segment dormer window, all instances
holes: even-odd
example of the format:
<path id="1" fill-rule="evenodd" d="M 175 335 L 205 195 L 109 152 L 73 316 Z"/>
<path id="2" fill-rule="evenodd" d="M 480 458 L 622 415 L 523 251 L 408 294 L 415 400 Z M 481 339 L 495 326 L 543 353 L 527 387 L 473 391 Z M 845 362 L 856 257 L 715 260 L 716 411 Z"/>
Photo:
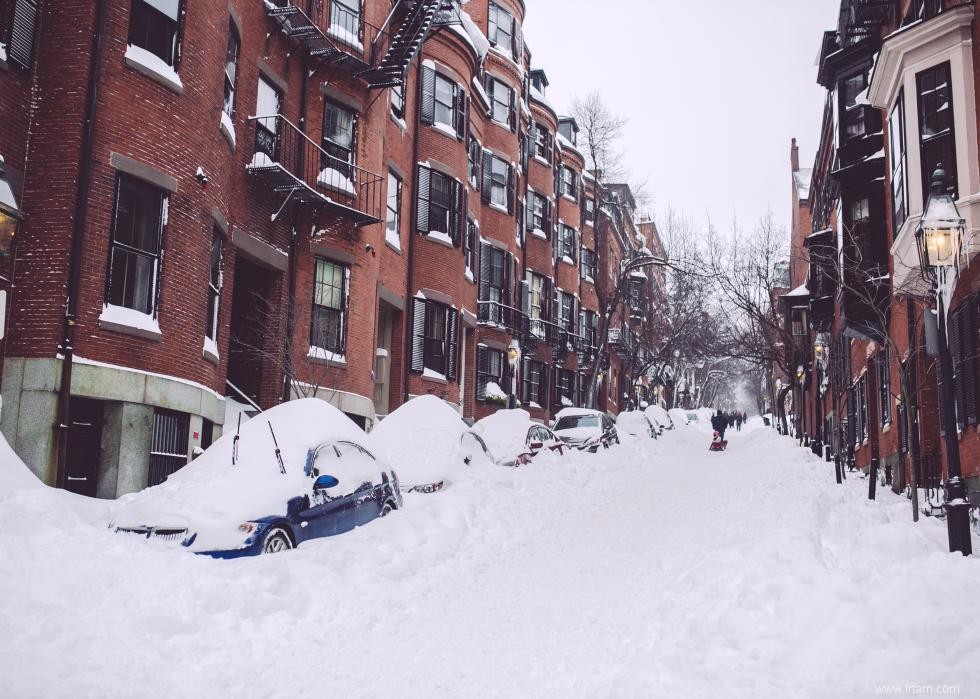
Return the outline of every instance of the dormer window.
<path id="1" fill-rule="evenodd" d="M 577 147 L 577 139 L 578 127 L 574 119 L 568 118 L 564 118 L 559 121 L 559 133 L 574 146 Z"/>
<path id="2" fill-rule="evenodd" d="M 549 82 L 545 73 L 543 70 L 535 70 L 530 72 L 530 84 L 533 89 L 538 92 L 541 96 L 545 96 L 547 87 Z"/>

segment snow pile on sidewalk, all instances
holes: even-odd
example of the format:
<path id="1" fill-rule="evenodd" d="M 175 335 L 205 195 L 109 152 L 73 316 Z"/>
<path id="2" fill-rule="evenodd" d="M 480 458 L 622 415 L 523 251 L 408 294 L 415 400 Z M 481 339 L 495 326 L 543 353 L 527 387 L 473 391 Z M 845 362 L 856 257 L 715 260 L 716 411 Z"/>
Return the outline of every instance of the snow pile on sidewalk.
<path id="1" fill-rule="evenodd" d="M 980 562 L 946 554 L 945 527 L 932 519 L 911 523 L 909 502 L 886 491 L 869 503 L 866 482 L 855 477 L 838 487 L 828 465 L 756 421 L 731 436 L 727 453 L 708 452 L 709 425 L 680 426 L 661 438 L 517 469 L 480 468 L 440 494 L 406 496 L 405 509 L 339 537 L 310 542 L 287 554 L 220 562 L 158 547 L 14 497 L 0 503 L 0 665 L 6 696 L 277 696 L 308 693 L 311 684 L 325 679 L 336 696 L 457 696 L 832 697 L 871 696 L 884 684 L 958 685 L 966 697 L 980 685 L 980 628 L 970 620 L 970 606 L 980 593 Z"/>

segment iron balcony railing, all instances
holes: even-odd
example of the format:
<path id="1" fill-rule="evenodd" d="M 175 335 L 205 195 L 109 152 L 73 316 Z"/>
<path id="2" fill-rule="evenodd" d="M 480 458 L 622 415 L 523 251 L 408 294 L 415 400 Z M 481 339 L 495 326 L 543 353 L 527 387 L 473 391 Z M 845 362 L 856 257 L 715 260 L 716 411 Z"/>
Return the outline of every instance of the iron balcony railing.
<path id="1" fill-rule="evenodd" d="M 294 200 L 326 206 L 351 219 L 357 227 L 379 222 L 382 216 L 382 177 L 342 159 L 332 156 L 281 115 L 249 117 L 254 133 L 253 157 L 247 166 L 249 174 L 264 180 L 275 191 L 289 194 Z"/>
<path id="2" fill-rule="evenodd" d="M 637 343 L 637 339 L 635 333 L 625 326 L 621 328 L 613 328 L 609 330 L 608 336 L 608 340 L 614 351 L 622 357 L 631 357 L 635 350 Z"/>
<path id="3" fill-rule="evenodd" d="M 478 301 L 477 320 L 481 323 L 496 325 L 503 327 L 520 334 L 527 332 L 528 326 L 528 318 L 521 310 L 503 303 L 494 301 Z"/>

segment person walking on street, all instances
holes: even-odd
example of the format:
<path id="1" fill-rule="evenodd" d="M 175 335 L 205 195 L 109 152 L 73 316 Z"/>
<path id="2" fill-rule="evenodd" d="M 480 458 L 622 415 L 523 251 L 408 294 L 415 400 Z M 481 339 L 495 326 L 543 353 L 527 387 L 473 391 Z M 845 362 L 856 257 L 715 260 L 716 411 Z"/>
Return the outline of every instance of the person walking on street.
<path id="1" fill-rule="evenodd" d="M 721 409 L 718 409 L 717 414 L 711 418 L 711 422 L 712 428 L 719 433 L 721 440 L 724 441 L 725 437 L 725 432 L 728 425 L 728 418 Z"/>
<path id="2" fill-rule="evenodd" d="M 736 430 L 741 432 L 742 420 L 742 415 L 739 411 L 735 415 Z"/>

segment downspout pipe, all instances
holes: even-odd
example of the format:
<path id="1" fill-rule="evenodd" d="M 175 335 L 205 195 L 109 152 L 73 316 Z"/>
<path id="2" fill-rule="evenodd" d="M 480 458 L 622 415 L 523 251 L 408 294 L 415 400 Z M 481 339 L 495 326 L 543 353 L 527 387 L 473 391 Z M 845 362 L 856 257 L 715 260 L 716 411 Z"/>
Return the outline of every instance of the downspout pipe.
<path id="1" fill-rule="evenodd" d="M 411 372 L 412 350 L 412 325 L 414 317 L 412 305 L 412 285 L 414 266 L 416 232 L 415 228 L 418 215 L 418 197 L 417 193 L 418 183 L 419 139 L 417 135 L 421 126 L 420 115 L 420 110 L 416 108 L 415 121 L 415 132 L 416 136 L 413 140 L 412 159 L 411 163 L 413 186 L 409 227 L 406 273 L 405 304 L 405 310 L 403 314 L 403 336 L 404 360 L 402 373 L 403 381 L 403 403 L 409 401 L 409 379 Z M 418 85 L 417 96 L 417 104 L 421 105 L 421 80 L 417 80 Z M 410 69 L 405 72 L 406 83 Z"/>
<path id="2" fill-rule="evenodd" d="M 102 53 L 107 11 L 107 0 L 97 0 L 95 24 L 92 36 L 91 53 L 81 147 L 79 160 L 80 166 L 78 177 L 73 217 L 74 221 L 68 268 L 69 272 L 63 328 L 63 338 L 59 349 L 62 356 L 62 361 L 55 430 L 57 457 L 56 487 L 65 488 L 70 415 L 70 402 L 73 367 L 73 355 L 80 280 L 80 271 L 87 217 L 87 201 L 91 177 L 94 134 L 98 108 L 98 92 L 101 76 Z"/>

